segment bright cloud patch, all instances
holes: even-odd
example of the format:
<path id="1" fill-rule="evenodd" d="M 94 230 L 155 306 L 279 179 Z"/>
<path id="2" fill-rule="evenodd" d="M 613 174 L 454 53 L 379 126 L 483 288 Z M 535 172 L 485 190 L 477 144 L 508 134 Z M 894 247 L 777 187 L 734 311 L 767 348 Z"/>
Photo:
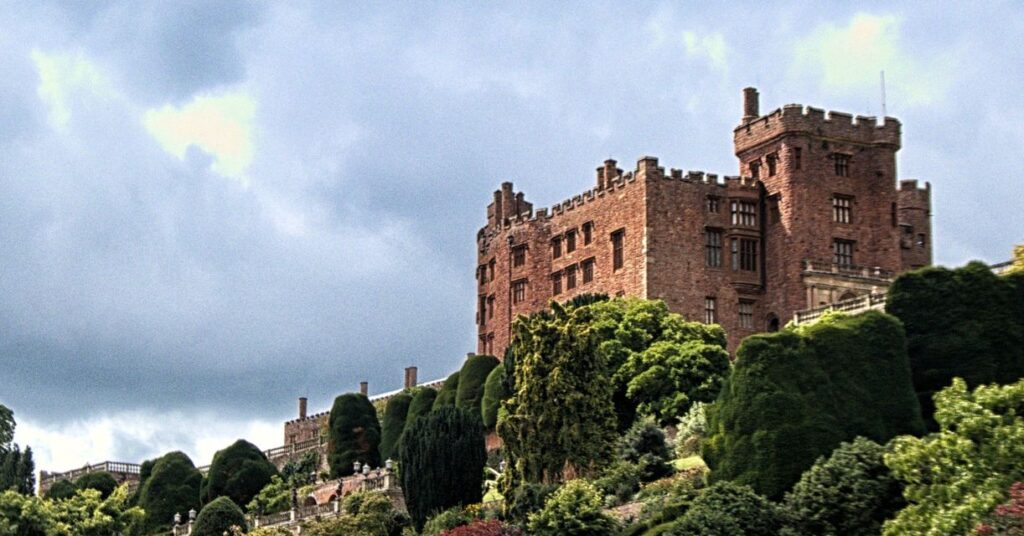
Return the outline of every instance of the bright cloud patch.
<path id="1" fill-rule="evenodd" d="M 691 31 L 685 31 L 682 35 L 683 44 L 688 57 L 693 58 L 704 58 L 713 67 L 721 71 L 727 70 L 727 47 L 723 35 L 719 33 L 700 35 Z"/>
<path id="2" fill-rule="evenodd" d="M 886 71 L 887 84 L 909 104 L 927 104 L 941 98 L 953 76 L 955 64 L 952 58 L 937 58 L 929 62 L 913 60 L 902 50 L 900 33 L 901 19 L 893 15 L 877 15 L 858 12 L 845 27 L 827 23 L 821 25 L 796 46 L 796 69 L 801 70 L 813 70 L 820 73 L 822 85 L 829 90 L 878 91 L 881 71 Z"/>
<path id="3" fill-rule="evenodd" d="M 245 172 L 253 157 L 252 132 L 256 101 L 244 91 L 217 95 L 203 95 L 195 97 L 192 101 L 180 107 L 169 105 L 145 111 L 143 125 L 164 149 L 180 159 L 184 159 L 189 146 L 196 146 L 214 157 L 213 171 L 225 176 L 243 180 Z"/>
<path id="4" fill-rule="evenodd" d="M 264 450 L 278 446 L 281 441 L 281 424 L 263 421 L 231 421 L 214 414 L 151 414 L 140 412 L 124 412 L 71 423 L 60 428 L 40 427 L 30 421 L 18 421 L 16 429 L 16 442 L 32 447 L 37 470 L 64 471 L 103 461 L 122 461 L 136 463 L 179 449 L 189 455 L 197 466 L 209 464 L 216 451 L 229 445 L 239 438 L 245 438 Z M 194 426 L 200 422 L 216 422 L 217 426 Z"/>
<path id="5" fill-rule="evenodd" d="M 72 104 L 76 96 L 84 91 L 97 95 L 110 94 L 110 88 L 98 69 L 86 58 L 80 54 L 60 53 L 47 54 L 38 50 L 32 50 L 31 57 L 39 76 L 38 94 L 49 110 L 49 119 L 53 127 L 59 130 L 65 130 L 71 118 Z"/>

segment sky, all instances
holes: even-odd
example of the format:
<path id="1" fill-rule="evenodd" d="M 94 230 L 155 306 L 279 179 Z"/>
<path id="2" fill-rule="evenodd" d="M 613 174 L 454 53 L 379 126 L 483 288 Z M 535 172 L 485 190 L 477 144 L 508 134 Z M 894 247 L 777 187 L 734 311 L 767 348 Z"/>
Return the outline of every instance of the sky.
<path id="1" fill-rule="evenodd" d="M 39 468 L 59 471 L 105 460 L 137 461 L 182 449 L 199 465 L 240 436 L 266 449 L 283 443 L 282 421 L 295 417 L 298 396 L 308 396 L 311 411 L 327 410 L 333 397 L 369 380 L 371 393 L 400 388 L 405 366 L 418 365 L 420 380 L 444 377 L 473 349 L 475 238 L 494 188 L 509 179 L 541 208 L 593 187 L 593 169 L 611 156 L 629 170 L 640 155 L 655 155 L 667 167 L 736 175 L 730 135 L 741 116 L 741 89 L 753 85 L 760 89 L 762 114 L 791 102 L 865 115 L 882 115 L 880 72 L 885 71 L 887 112 L 904 123 L 899 178 L 932 182 L 935 261 L 952 267 L 974 258 L 993 263 L 1009 259 L 1013 244 L 1024 242 L 1020 164 L 1024 148 L 1024 47 L 1024 8 L 1018 3 L 944 4 L 783 2 L 770 7 L 755 3 L 516 3 L 510 6 L 465 2 L 0 2 L 0 356 L 0 402 L 16 412 L 16 441 L 33 447 Z"/>

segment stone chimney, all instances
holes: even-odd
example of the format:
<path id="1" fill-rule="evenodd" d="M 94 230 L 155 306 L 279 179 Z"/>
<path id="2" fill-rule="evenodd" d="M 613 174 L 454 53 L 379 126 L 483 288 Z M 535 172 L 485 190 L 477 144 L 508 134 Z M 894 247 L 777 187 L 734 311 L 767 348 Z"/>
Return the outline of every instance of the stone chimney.
<path id="1" fill-rule="evenodd" d="M 306 418 L 307 414 L 307 397 L 299 397 L 299 404 L 298 408 L 299 410 L 299 414 L 298 418 L 301 420 Z"/>
<path id="2" fill-rule="evenodd" d="M 365 395 L 363 396 L 368 396 L 368 382 L 366 381 L 362 381 L 359 385 L 360 394 Z"/>
<path id="3" fill-rule="evenodd" d="M 748 87 L 743 89 L 744 102 L 742 123 L 745 124 L 760 117 L 759 110 L 759 95 L 757 89 L 752 87 Z"/>
<path id="4" fill-rule="evenodd" d="M 418 382 L 417 377 L 418 370 L 416 366 L 405 367 L 404 389 L 410 389 L 416 386 Z"/>
<path id="5" fill-rule="evenodd" d="M 604 161 L 604 166 L 603 175 L 605 187 L 608 187 L 613 180 L 618 177 L 620 173 L 616 166 L 617 162 L 613 159 L 609 159 Z"/>

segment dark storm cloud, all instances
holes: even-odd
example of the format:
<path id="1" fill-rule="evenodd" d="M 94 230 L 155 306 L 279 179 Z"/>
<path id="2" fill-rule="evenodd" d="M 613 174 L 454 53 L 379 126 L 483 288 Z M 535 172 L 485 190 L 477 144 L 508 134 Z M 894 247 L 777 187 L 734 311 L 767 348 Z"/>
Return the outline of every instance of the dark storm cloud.
<path id="1" fill-rule="evenodd" d="M 610 155 L 628 169 L 640 154 L 654 154 L 664 165 L 732 175 L 731 130 L 738 119 L 740 88 L 756 82 L 762 89 L 762 113 L 791 101 L 875 114 L 876 96 L 825 89 L 816 76 L 789 68 L 797 39 L 820 23 L 847 24 L 854 12 L 835 9 L 834 18 L 809 18 L 799 4 L 778 9 L 778 25 L 766 30 L 748 5 L 714 13 L 655 4 L 579 11 L 548 6 L 478 7 L 156 2 L 17 6 L 0 13 L 0 206 L 0 400 L 37 426 L 57 429 L 69 422 L 136 409 L 156 416 L 174 410 L 177 423 L 194 414 L 272 422 L 292 415 L 295 396 L 309 395 L 312 411 L 326 409 L 332 397 L 368 379 L 374 392 L 400 387 L 403 366 L 419 365 L 422 380 L 446 376 L 474 346 L 474 238 L 493 188 L 509 179 L 540 207 L 591 187 L 593 167 Z M 1019 38 L 1020 28 L 1004 27 L 991 36 L 957 35 L 939 41 L 923 29 L 948 27 L 940 15 L 903 16 L 908 48 L 924 58 L 944 44 L 982 59 L 951 78 L 944 98 L 932 106 L 901 105 L 898 90 L 890 98 L 905 126 L 900 175 L 933 181 L 937 260 L 956 264 L 971 256 L 1000 261 L 1021 237 L 1020 188 L 1009 156 L 1024 150 L 1013 84 L 1024 76 L 1021 53 L 998 45 Z M 146 109 L 189 103 L 196 95 L 248 94 L 255 103 L 252 159 L 243 182 L 209 170 L 218 157 L 193 146 L 182 161 L 164 151 L 142 124 Z M 41 93 L 32 51 L 93 66 L 110 87 L 94 88 L 82 80 L 67 91 L 68 123 L 58 128 Z M 145 434 L 115 440 L 111 457 L 147 457 Z M 998 12 L 974 21 L 989 25 Z"/>

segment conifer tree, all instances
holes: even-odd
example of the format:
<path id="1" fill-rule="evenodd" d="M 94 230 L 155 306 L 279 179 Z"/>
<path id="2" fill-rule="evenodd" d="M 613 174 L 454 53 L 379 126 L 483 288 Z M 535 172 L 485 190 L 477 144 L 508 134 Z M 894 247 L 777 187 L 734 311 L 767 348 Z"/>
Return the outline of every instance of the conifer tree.
<path id="1" fill-rule="evenodd" d="M 405 426 L 409 408 L 413 398 L 407 393 L 400 393 L 388 400 L 384 414 L 384 420 L 382 426 L 380 449 L 380 457 L 384 459 L 394 459 L 397 455 L 397 449 Z"/>
<path id="2" fill-rule="evenodd" d="M 355 461 L 377 467 L 382 464 L 379 450 L 381 438 L 381 427 L 376 410 L 365 395 L 357 393 L 348 393 L 338 396 L 335 400 L 329 416 L 329 434 L 328 461 L 332 476 L 337 477 L 347 476 L 353 474 Z"/>

